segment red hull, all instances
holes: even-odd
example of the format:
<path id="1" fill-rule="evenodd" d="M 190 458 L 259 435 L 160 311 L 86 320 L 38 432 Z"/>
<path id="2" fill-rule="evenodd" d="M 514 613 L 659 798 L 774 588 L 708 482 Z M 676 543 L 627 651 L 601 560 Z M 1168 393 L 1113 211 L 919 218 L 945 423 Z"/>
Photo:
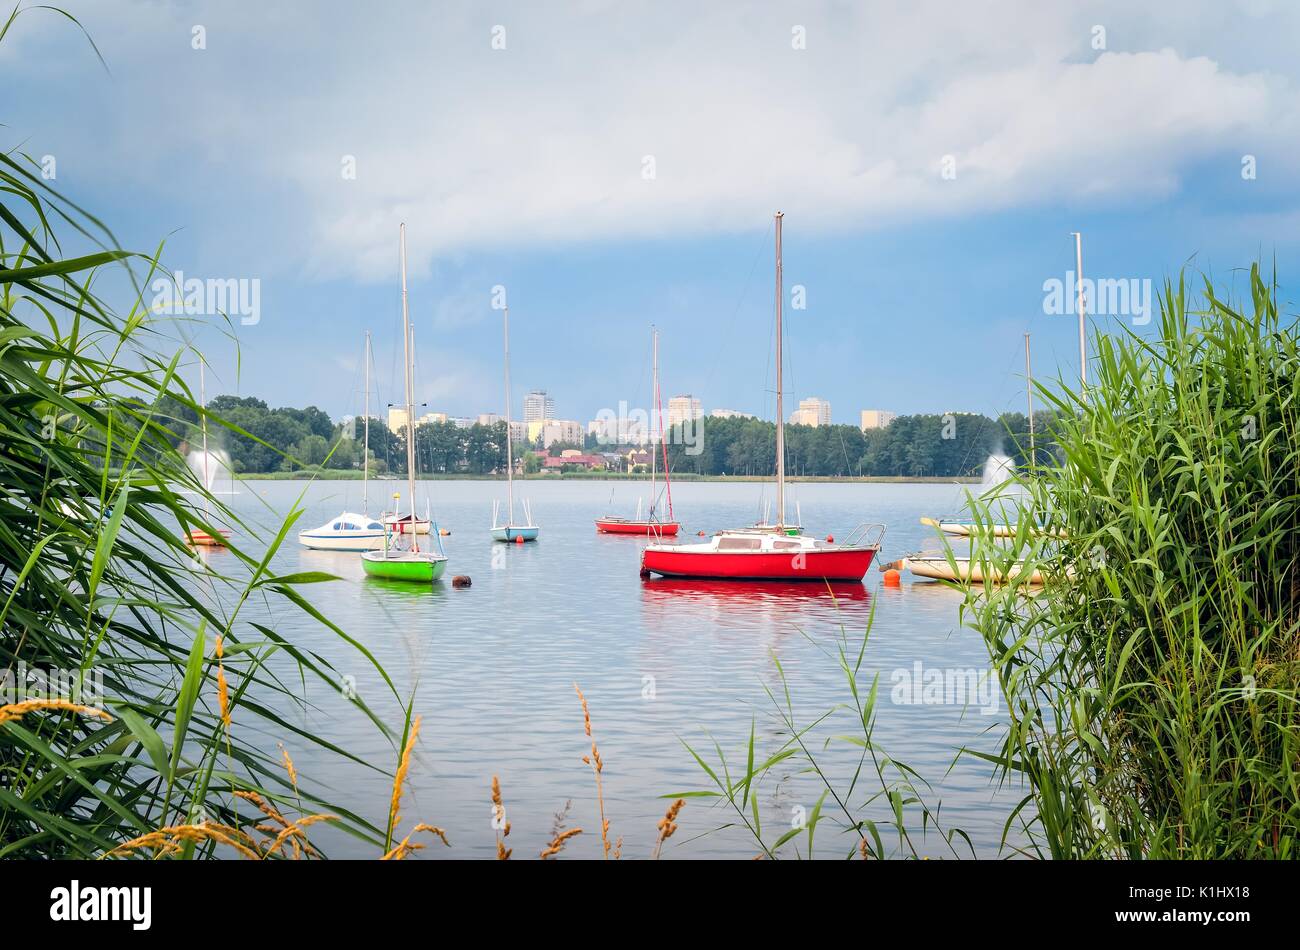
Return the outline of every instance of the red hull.
<path id="1" fill-rule="evenodd" d="M 209 547 L 225 547 L 231 532 L 225 529 L 220 529 L 219 535 L 214 536 L 200 529 L 192 529 L 189 534 L 187 540 L 191 545 Z"/>
<path id="2" fill-rule="evenodd" d="M 793 557 L 788 553 L 765 552 L 742 553 L 722 552 L 686 552 L 648 549 L 643 552 L 642 569 L 667 577 L 683 577 L 742 580 L 824 581 L 861 581 L 873 560 L 875 548 L 854 549 L 809 551 Z"/>
<path id="3" fill-rule="evenodd" d="M 595 523 L 597 530 L 603 533 L 638 535 L 673 536 L 677 535 L 680 528 L 680 523 L 674 522 L 661 523 L 657 522 L 641 522 L 618 519 L 597 519 Z"/>

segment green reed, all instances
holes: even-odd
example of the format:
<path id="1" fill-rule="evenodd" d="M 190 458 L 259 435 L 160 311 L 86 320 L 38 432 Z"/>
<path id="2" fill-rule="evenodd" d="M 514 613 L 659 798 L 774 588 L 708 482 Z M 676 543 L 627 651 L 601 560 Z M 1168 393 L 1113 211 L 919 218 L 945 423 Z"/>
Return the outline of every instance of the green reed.
<path id="1" fill-rule="evenodd" d="M 864 668 L 874 616 L 874 607 L 859 640 L 841 626 L 837 637 L 827 644 L 803 634 L 843 674 L 845 700 L 828 710 L 809 713 L 798 710 L 780 659 L 771 655 L 780 690 L 762 684 L 770 706 L 770 727 L 781 740 L 770 754 L 760 751 L 756 742 L 757 722 L 753 720 L 746 748 L 729 760 L 721 744 L 710 735 L 711 751 L 701 752 L 683 739 L 684 746 L 711 786 L 669 794 L 664 797 L 711 800 L 722 821 L 706 834 L 737 827 L 746 833 L 761 858 L 815 858 L 815 842 L 832 834 L 831 853 L 864 859 L 946 857 L 976 857 L 971 839 L 962 829 L 943 827 L 940 804 L 929 801 L 935 790 L 916 770 L 888 753 L 875 736 L 880 673 L 868 677 Z M 812 809 L 797 817 L 764 823 L 759 801 L 765 785 L 772 795 L 776 786 L 794 776 L 806 776 L 821 792 Z M 824 755 L 831 747 L 852 749 L 857 759 L 851 773 L 835 770 Z M 815 835 L 826 824 L 819 840 Z"/>
<path id="2" fill-rule="evenodd" d="M 1011 542 L 976 539 L 977 556 L 1009 570 L 1021 559 L 1020 578 L 1037 566 L 1050 575 L 1042 591 L 1017 583 L 971 587 L 963 608 L 967 623 L 985 638 L 1008 703 L 1008 724 L 999 752 L 988 756 L 1001 780 L 1027 790 L 1010 823 L 1023 826 L 1030 853 L 1058 858 L 1295 858 L 1300 826 L 1297 684 L 1300 672 L 1300 430 L 1297 426 L 1300 359 L 1296 322 L 1278 313 L 1278 286 L 1252 267 L 1245 303 L 1233 304 L 1206 279 L 1200 299 L 1192 300 L 1182 278 L 1162 288 L 1159 323 L 1150 339 L 1128 331 L 1094 337 L 1089 387 L 1083 396 L 1062 385 L 1039 393 L 1056 412 L 1052 435 L 1060 464 L 1041 466 L 971 506 L 986 526 L 1012 515 L 1021 526 Z"/>
<path id="3" fill-rule="evenodd" d="M 193 476 L 176 448 L 194 419 L 207 414 L 209 429 L 221 429 L 180 377 L 201 357 L 176 335 L 185 327 L 151 313 L 142 295 L 157 270 L 158 256 L 121 251 L 108 228 L 51 189 L 30 157 L 0 153 L 0 545 L 0 676 L 32 668 L 103 673 L 107 721 L 57 709 L 32 711 L 0 724 L 0 857 L 94 857 L 162 827 L 210 821 L 239 828 L 263 818 L 234 793 L 254 793 L 284 809 L 329 811 L 335 825 L 381 849 L 387 833 L 287 776 L 281 758 L 242 736 L 267 733 L 316 745 L 339 759 L 362 762 L 274 709 L 307 709 L 306 684 L 317 681 L 324 696 L 341 695 L 390 734 L 329 664 L 248 614 L 248 604 L 303 611 L 343 640 L 348 637 L 311 607 L 298 588 L 328 578 L 320 574 L 275 575 L 269 565 L 301 511 L 294 510 L 259 556 L 244 550 L 255 533 Z M 179 526 L 235 532 L 223 572 L 207 566 L 186 546 Z M 92 286 L 108 268 L 126 271 L 129 307 L 118 313 Z M 172 853 L 207 855 L 216 847 L 211 840 L 190 840 Z M 61 230 L 92 252 L 68 257 L 55 236 Z M 391 691 L 393 685 L 364 647 L 348 640 Z M 295 670 L 286 681 L 267 664 L 273 656 Z M 0 25 L 1 41 L 18 13 Z"/>

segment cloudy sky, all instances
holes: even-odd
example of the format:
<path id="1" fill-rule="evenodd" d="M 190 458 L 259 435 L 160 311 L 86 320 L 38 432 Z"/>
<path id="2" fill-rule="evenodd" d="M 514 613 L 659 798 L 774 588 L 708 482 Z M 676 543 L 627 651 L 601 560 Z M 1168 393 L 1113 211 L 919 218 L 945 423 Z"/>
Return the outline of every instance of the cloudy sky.
<path id="1" fill-rule="evenodd" d="M 336 417 L 359 408 L 362 331 L 374 332 L 381 400 L 395 400 L 399 322 L 397 223 L 406 221 L 421 400 L 453 415 L 500 410 L 500 313 L 492 309 L 493 287 L 505 287 L 511 309 L 516 413 L 525 388 L 548 388 L 562 417 L 588 420 L 603 408 L 648 400 L 649 325 L 660 327 L 663 386 L 717 407 L 772 412 L 772 212 L 784 210 L 786 287 L 803 287 L 806 308 L 788 310 L 790 395 L 829 398 L 837 421 L 856 421 L 858 409 L 1003 411 L 1023 407 L 1023 332 L 1032 333 L 1036 374 L 1078 376 L 1077 328 L 1072 315 L 1044 313 L 1044 284 L 1074 269 L 1073 231 L 1083 232 L 1085 276 L 1160 283 L 1186 265 L 1231 286 L 1253 259 L 1276 260 L 1288 301 L 1300 239 L 1299 7 L 1284 2 L 948 3 L 419 2 L 414 4 L 64 1 L 98 44 L 106 69 L 74 24 L 38 9 L 23 14 L 0 46 L 0 142 L 56 165 L 56 187 L 109 223 L 123 246 L 150 251 L 165 239 L 164 263 L 188 277 L 260 280 L 260 321 L 239 328 L 240 354 L 215 330 L 202 337 L 222 391 L 260 396 L 272 404 L 319 405 Z M 1132 313 L 1097 318 L 1106 333 L 1134 324 Z"/>

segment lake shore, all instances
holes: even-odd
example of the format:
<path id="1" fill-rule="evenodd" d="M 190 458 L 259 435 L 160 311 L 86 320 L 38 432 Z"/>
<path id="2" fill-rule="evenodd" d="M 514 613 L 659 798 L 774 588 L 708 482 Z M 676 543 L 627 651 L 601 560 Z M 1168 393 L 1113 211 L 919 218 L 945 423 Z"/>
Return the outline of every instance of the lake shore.
<path id="1" fill-rule="evenodd" d="M 805 476 L 787 475 L 787 482 L 826 483 L 908 484 L 981 484 L 981 476 Z M 235 476 L 238 480 L 257 481 L 328 480 L 362 480 L 362 474 L 354 470 L 327 469 L 318 471 L 255 473 L 243 473 Z M 516 481 L 558 481 L 629 482 L 650 481 L 650 474 L 576 473 L 537 474 L 517 476 Z M 773 480 L 771 475 L 697 475 L 690 472 L 672 476 L 673 480 L 681 482 L 765 482 Z M 418 476 L 419 481 L 440 480 L 467 481 L 505 481 L 504 475 L 478 475 L 462 473 L 423 473 Z M 404 481 L 404 477 L 371 478 L 375 481 Z"/>

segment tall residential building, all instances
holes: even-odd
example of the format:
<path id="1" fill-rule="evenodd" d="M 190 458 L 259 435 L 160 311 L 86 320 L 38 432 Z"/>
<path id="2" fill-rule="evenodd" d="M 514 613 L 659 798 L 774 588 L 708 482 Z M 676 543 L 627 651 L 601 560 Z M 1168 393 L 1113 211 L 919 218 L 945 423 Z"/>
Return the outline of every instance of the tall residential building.
<path id="1" fill-rule="evenodd" d="M 669 401 L 666 425 L 668 429 L 686 422 L 694 422 L 702 418 L 701 400 L 687 394 L 672 397 Z"/>
<path id="2" fill-rule="evenodd" d="M 536 390 L 528 393 L 525 397 L 523 407 L 523 422 L 532 422 L 555 418 L 555 406 L 554 399 L 548 395 L 546 391 Z"/>
<path id="3" fill-rule="evenodd" d="M 896 413 L 884 410 L 862 410 L 860 428 L 864 431 L 874 429 L 882 429 L 888 426 L 892 420 L 896 417 Z"/>
<path id="4" fill-rule="evenodd" d="M 390 406 L 388 409 L 387 424 L 389 430 L 394 433 L 405 428 L 408 422 L 408 417 L 407 410 L 403 407 Z"/>
<path id="5" fill-rule="evenodd" d="M 792 424 L 812 426 L 831 425 L 831 405 L 828 401 L 815 397 L 809 397 L 800 401 L 798 409 L 791 415 L 788 421 Z"/>

